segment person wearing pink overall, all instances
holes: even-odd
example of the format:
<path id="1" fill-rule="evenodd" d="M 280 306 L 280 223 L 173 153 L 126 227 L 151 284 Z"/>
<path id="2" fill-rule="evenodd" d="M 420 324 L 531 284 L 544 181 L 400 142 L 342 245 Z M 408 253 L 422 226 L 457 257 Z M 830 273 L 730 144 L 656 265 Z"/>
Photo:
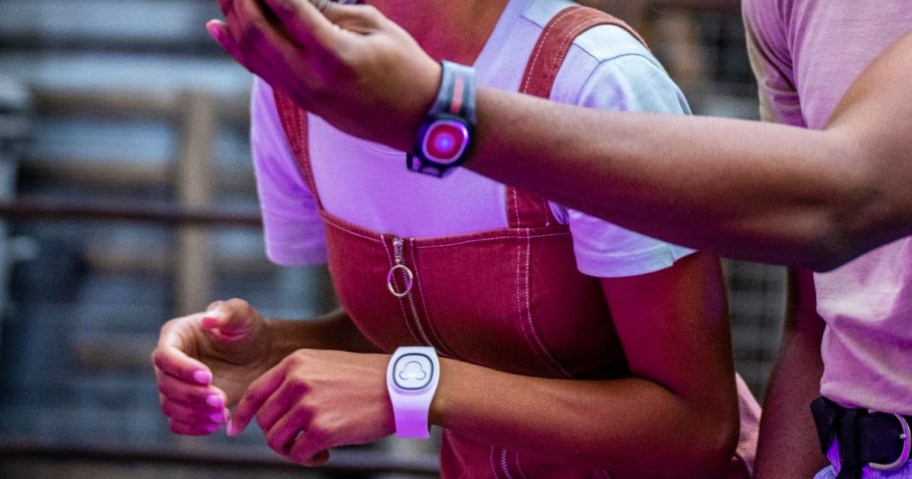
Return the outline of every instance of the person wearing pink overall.
<path id="1" fill-rule="evenodd" d="M 734 381 L 722 280 L 716 258 L 630 233 L 524 192 L 463 172 L 445 182 L 404 172 L 400 162 L 386 166 L 358 155 L 388 156 L 402 160 L 404 154 L 351 138 L 298 109 L 287 97 L 277 93 L 271 116 L 280 119 L 294 156 L 283 163 L 265 159 L 280 147 L 258 156 L 257 169 L 270 257 L 281 263 L 310 262 L 325 253 L 343 311 L 323 321 L 303 323 L 264 321 L 243 301 L 218 302 L 209 312 L 174 320 L 164 327 L 155 360 L 165 410 L 176 433 L 211 434 L 225 418 L 224 405 L 240 402 L 228 430 L 234 435 L 255 415 L 272 448 L 298 463 L 313 464 L 326 460 L 326 447 L 371 441 L 392 433 L 390 405 L 382 382 L 388 354 L 401 345 L 432 345 L 442 357 L 440 385 L 430 411 L 430 422 L 444 427 L 441 468 L 447 478 L 749 477 L 758 410 L 745 386 Z M 613 80 L 597 86 L 622 91 L 614 101 L 644 102 L 625 91 L 624 81 L 639 82 L 661 91 L 670 83 L 645 50 L 616 20 L 560 0 L 484 2 L 485 20 L 476 24 L 483 42 L 444 43 L 441 56 L 475 64 L 479 70 L 517 72 L 491 77 L 526 93 L 581 104 L 597 97 L 591 78 Z M 261 82 L 254 94 L 254 118 L 272 103 Z M 305 233 L 281 225 L 315 226 L 314 218 L 325 226 L 325 234 Z M 350 168 L 356 164 L 375 165 L 393 175 L 378 182 L 380 171 L 362 172 Z M 388 15 L 411 10 L 400 2 L 378 3 Z M 603 247 L 591 244 L 608 243 L 607 251 L 626 252 L 608 261 Z M 258 129 L 267 131 L 268 120 L 254 125 L 255 149 Z M 298 178 L 296 184 L 273 180 L 281 176 Z M 591 45 L 614 47 L 608 55 Z M 646 71 L 654 77 L 625 78 Z M 567 64 L 582 72 L 565 74 Z M 678 102 L 678 92 L 663 97 Z M 461 10 L 448 6 L 455 19 Z"/>
<path id="2" fill-rule="evenodd" d="M 568 107 L 482 85 L 478 89 L 478 139 L 464 168 L 536 192 L 565 205 L 660 238 L 738 258 L 812 268 L 822 274 L 799 276 L 800 298 L 790 302 L 799 316 L 788 324 L 768 396 L 756 477 L 808 477 L 823 465 L 822 446 L 832 463 L 818 477 L 907 478 L 912 474 L 912 432 L 910 347 L 912 198 L 912 129 L 909 86 L 912 82 L 912 3 L 902 0 L 861 3 L 844 0 L 743 0 L 746 24 L 767 117 L 787 125 L 714 118 L 610 112 Z M 441 77 L 441 67 L 401 30 L 371 9 L 312 0 L 265 0 L 277 13 L 275 22 L 264 22 L 260 11 L 252 8 L 207 25 L 213 37 L 242 65 L 288 92 L 300 104 L 353 135 L 397 148 L 410 148 Z M 806 406 L 818 394 L 827 399 L 814 402 L 819 439 Z M 246 0 L 221 0 L 223 11 Z M 666 161 L 654 161 L 658 151 Z M 381 112 L 386 122 L 374 121 Z"/>

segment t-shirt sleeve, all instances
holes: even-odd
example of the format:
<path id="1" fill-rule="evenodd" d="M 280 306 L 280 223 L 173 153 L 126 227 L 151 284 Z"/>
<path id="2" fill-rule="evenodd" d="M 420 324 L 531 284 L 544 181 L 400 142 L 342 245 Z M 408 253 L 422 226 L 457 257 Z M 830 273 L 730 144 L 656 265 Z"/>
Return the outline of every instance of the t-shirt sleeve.
<path id="1" fill-rule="evenodd" d="M 276 264 L 286 265 L 322 264 L 327 262 L 325 231 L 315 200 L 303 177 L 281 124 L 271 87 L 263 80 L 256 78 L 252 90 L 250 139 L 258 194 L 263 220 L 265 244 L 267 257 Z"/>
<path id="2" fill-rule="evenodd" d="M 624 111 L 644 111 L 689 114 L 690 110 L 683 95 L 664 70 L 646 49 L 638 44 L 634 47 L 626 46 L 623 53 L 600 60 L 580 88 L 576 104 L 587 107 Z M 645 236 L 575 210 L 565 209 L 565 217 L 571 231 L 578 268 L 582 273 L 597 277 L 623 277 L 649 273 L 669 267 L 678 259 L 690 254 L 693 250 Z"/>
<path id="3" fill-rule="evenodd" d="M 799 126 L 806 126 L 795 81 L 789 74 L 792 61 L 789 53 L 786 33 L 782 24 L 777 18 L 777 9 L 754 2 L 744 2 L 742 12 L 746 35 L 746 47 L 752 70 L 757 81 L 760 115 L 763 120 Z"/>

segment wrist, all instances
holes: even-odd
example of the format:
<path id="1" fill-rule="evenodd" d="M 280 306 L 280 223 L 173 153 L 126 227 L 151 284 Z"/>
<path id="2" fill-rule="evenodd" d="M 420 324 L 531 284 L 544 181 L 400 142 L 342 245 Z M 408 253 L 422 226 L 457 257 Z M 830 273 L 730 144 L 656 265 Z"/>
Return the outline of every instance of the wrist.
<path id="1" fill-rule="evenodd" d="M 444 427 L 448 408 L 450 391 L 453 391 L 452 385 L 457 374 L 452 370 L 457 366 L 457 362 L 448 358 L 440 358 L 440 377 L 437 389 L 430 405 L 428 417 L 429 424 Z"/>
<path id="2" fill-rule="evenodd" d="M 267 351 L 266 356 L 266 368 L 268 369 L 274 366 L 287 356 L 290 345 L 283 345 L 287 341 L 289 335 L 283 331 L 283 321 L 269 318 L 263 318 L 263 325 L 266 339 Z"/>

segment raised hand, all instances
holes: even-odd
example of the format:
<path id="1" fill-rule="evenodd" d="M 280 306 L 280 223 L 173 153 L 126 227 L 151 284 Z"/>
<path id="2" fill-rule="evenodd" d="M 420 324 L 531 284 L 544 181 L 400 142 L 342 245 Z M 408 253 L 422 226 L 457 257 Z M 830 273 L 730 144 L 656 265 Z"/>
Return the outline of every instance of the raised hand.
<path id="1" fill-rule="evenodd" d="M 237 401 L 252 382 L 271 366 L 271 340 L 266 330 L 266 321 L 244 300 L 233 299 L 212 303 L 205 313 L 199 313 L 170 320 L 162 327 L 158 344 L 152 355 L 163 413 L 169 418 L 171 431 L 186 435 L 205 435 L 216 431 L 228 418 L 228 407 Z"/>
<path id="2" fill-rule="evenodd" d="M 296 463 L 313 466 L 325 463 L 329 459 L 328 447 L 365 443 L 390 435 L 395 429 L 393 415 L 385 384 L 386 368 L 390 356 L 375 354 L 360 354 L 337 351 L 301 349 L 290 355 L 254 382 L 239 403 L 228 426 L 228 433 L 231 437 L 241 432 L 254 417 L 265 435 L 270 448 Z"/>
<path id="3" fill-rule="evenodd" d="M 410 150 L 417 127 L 435 97 L 441 73 L 439 65 L 427 55 L 410 35 L 371 6 L 338 4 L 323 0 L 218 0 L 226 21 L 211 20 L 206 26 L 213 38 L 240 63 L 278 89 L 287 93 L 302 107 L 322 117 L 337 127 L 354 135 L 404 150 Z"/>

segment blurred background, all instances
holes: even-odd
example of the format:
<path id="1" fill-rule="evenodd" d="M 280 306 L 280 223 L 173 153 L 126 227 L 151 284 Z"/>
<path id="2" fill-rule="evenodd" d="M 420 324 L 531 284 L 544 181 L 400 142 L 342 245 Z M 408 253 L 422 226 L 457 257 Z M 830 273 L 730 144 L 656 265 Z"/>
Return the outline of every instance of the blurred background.
<path id="1" fill-rule="evenodd" d="M 327 467 L 308 471 L 285 462 L 266 447 L 259 429 L 252 428 L 239 437 L 182 438 L 171 434 L 161 413 L 149 358 L 163 321 L 203 309 L 214 298 L 243 297 L 271 317 L 305 318 L 334 308 L 335 302 L 324 268 L 282 268 L 269 264 L 264 255 L 247 140 L 250 75 L 231 60 L 205 35 L 204 21 L 219 16 L 215 0 L 0 0 L 0 477 L 116 477 L 153 478 L 216 477 L 435 477 L 434 443 L 418 451 L 395 441 L 338 450 Z M 744 48 L 744 36 L 737 0 L 588 0 L 637 27 L 687 95 L 696 114 L 748 118 L 757 117 L 755 88 Z M 760 399 L 778 345 L 784 300 L 783 268 L 726 260 L 737 367 Z"/>

